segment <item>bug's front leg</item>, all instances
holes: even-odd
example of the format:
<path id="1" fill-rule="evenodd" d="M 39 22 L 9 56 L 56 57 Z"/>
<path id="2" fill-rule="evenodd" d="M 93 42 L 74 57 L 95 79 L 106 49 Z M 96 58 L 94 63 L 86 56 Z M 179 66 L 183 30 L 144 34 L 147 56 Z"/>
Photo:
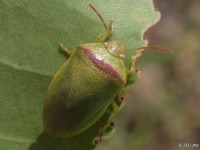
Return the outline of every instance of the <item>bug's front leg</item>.
<path id="1" fill-rule="evenodd" d="M 67 59 L 75 52 L 72 50 L 68 50 L 62 43 L 60 44 L 59 45 L 59 52 L 65 54 L 67 58 Z"/>
<path id="2" fill-rule="evenodd" d="M 110 19 L 109 30 L 108 28 L 107 32 L 101 33 L 103 34 L 98 35 L 97 40 L 98 43 L 102 43 L 110 41 L 112 39 L 113 29 L 112 25 L 112 21 Z"/>
<path id="3" fill-rule="evenodd" d="M 97 36 L 97 43 L 103 43 L 109 41 L 110 36 L 112 35 L 112 31 L 109 31 L 109 33 L 106 32 L 101 34 Z"/>

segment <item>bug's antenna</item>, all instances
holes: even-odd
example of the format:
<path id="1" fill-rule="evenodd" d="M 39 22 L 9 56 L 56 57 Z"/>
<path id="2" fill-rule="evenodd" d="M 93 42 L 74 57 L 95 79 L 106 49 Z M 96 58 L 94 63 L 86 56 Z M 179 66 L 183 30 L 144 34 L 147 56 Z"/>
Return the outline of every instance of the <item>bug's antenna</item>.
<path id="1" fill-rule="evenodd" d="M 163 48 L 155 46 L 147 46 L 145 47 L 135 48 L 139 50 L 140 49 L 145 49 L 158 50 L 166 52 L 173 53 L 173 51 L 169 49 L 165 48 Z"/>
<path id="2" fill-rule="evenodd" d="M 166 52 L 173 53 L 173 51 L 169 49 L 159 47 L 155 46 L 148 46 L 144 47 L 135 48 L 132 50 L 140 50 L 149 49 L 154 50 L 158 50 Z"/>
<path id="3" fill-rule="evenodd" d="M 96 9 L 93 5 L 89 4 L 89 5 L 98 16 L 100 19 L 108 35 L 109 35 L 109 31 L 107 26 L 103 18 Z"/>

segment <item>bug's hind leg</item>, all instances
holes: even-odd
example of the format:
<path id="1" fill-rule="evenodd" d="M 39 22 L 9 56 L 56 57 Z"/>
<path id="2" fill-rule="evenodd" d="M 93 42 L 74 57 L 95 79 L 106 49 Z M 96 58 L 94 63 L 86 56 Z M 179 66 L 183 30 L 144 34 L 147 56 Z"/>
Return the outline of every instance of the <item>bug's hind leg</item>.
<path id="1" fill-rule="evenodd" d="M 113 119 L 116 114 L 121 110 L 124 105 L 124 98 L 122 97 L 118 97 L 117 95 L 113 101 L 108 108 L 105 113 L 100 120 L 100 125 L 101 123 L 99 130 L 99 134 L 93 141 L 93 143 L 97 144 L 103 140 L 103 139 L 107 139 L 108 138 L 114 133 L 115 129 L 115 124 L 113 123 Z"/>

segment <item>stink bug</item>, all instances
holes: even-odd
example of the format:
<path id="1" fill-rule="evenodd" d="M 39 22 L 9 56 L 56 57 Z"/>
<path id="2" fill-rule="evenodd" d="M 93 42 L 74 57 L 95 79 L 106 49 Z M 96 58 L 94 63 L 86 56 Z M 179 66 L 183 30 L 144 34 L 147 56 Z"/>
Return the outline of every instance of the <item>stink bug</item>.
<path id="1" fill-rule="evenodd" d="M 121 95 L 123 94 L 125 87 L 134 82 L 138 78 L 139 72 L 134 68 L 135 59 L 139 56 L 134 56 L 132 60 L 133 64 L 131 68 L 126 68 L 124 62 L 125 49 L 122 43 L 118 41 L 112 40 L 112 22 L 110 22 L 109 28 L 105 23 L 102 17 L 92 5 L 89 5 L 98 16 L 103 24 L 106 31 L 105 38 L 98 43 L 80 44 L 75 51 L 71 52 L 66 49 L 62 44 L 61 47 L 69 56 L 67 60 L 56 74 L 53 79 L 48 89 L 44 104 L 43 113 L 44 130 L 48 134 L 55 137 L 66 138 L 74 136 L 86 130 L 99 120 L 105 113 L 109 113 L 107 120 L 99 130 L 101 134 L 108 129 L 114 115 L 121 108 L 123 103 L 123 99 L 121 99 Z M 109 109 L 112 112 L 108 112 L 108 107 Z"/>

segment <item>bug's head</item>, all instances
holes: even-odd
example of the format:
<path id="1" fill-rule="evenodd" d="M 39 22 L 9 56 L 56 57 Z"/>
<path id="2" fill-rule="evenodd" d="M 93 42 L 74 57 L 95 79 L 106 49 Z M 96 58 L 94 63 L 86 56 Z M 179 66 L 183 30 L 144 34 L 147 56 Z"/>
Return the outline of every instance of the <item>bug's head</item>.
<path id="1" fill-rule="evenodd" d="M 102 37 L 106 37 L 102 40 L 102 42 L 110 54 L 115 55 L 113 56 L 117 57 L 121 59 L 124 59 L 125 55 L 125 49 L 122 43 L 118 41 L 113 41 L 112 38 L 112 21 L 110 21 L 109 28 L 106 24 L 103 18 L 93 5 L 89 4 L 89 5 L 92 9 L 97 15 L 102 23 L 106 32 L 106 34 L 104 35 L 102 35 Z M 131 49 L 126 51 L 126 53 L 131 51 L 134 50 L 142 50 L 146 49 L 161 50 L 167 52 L 173 52 L 172 50 L 158 47 L 156 46 L 145 46 L 147 47 L 142 47 Z"/>
<path id="2" fill-rule="evenodd" d="M 125 48 L 123 44 L 121 42 L 112 40 L 113 41 L 105 42 L 104 44 L 109 53 L 110 53 L 116 57 L 121 58 L 119 59 L 124 59 L 125 57 Z"/>
<path id="3" fill-rule="evenodd" d="M 95 13 L 96 13 L 100 20 L 103 25 L 106 32 L 105 34 L 101 34 L 99 37 L 99 38 L 103 38 L 104 39 L 100 41 L 104 44 L 104 45 L 110 54 L 112 54 L 112 55 L 121 59 L 124 59 L 125 55 L 124 57 L 125 49 L 122 43 L 118 41 L 113 41 L 112 38 L 112 21 L 110 20 L 109 28 L 106 24 L 103 18 L 93 5 L 89 4 L 89 5 Z"/>

